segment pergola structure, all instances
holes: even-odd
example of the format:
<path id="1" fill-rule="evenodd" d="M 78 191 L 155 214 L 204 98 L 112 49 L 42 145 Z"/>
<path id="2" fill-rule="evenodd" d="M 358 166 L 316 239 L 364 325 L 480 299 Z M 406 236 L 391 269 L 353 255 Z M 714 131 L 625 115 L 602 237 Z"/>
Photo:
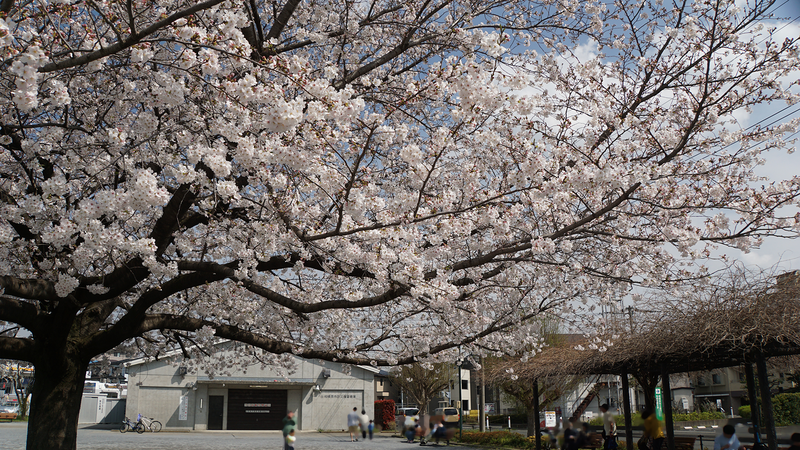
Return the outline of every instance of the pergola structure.
<path id="1" fill-rule="evenodd" d="M 702 371 L 734 366 L 744 366 L 749 397 L 756 400 L 755 380 L 758 376 L 763 415 L 763 424 L 757 408 L 751 408 L 755 443 L 761 443 L 760 426 L 766 427 L 767 444 L 770 450 L 778 450 L 766 362 L 768 358 L 800 354 L 800 271 L 782 274 L 768 283 L 753 284 L 733 283 L 726 286 L 709 288 L 700 296 L 677 302 L 660 309 L 661 314 L 650 316 L 637 328 L 606 339 L 595 337 L 585 343 L 593 349 L 579 349 L 575 346 L 549 348 L 536 357 L 525 371 L 524 379 L 533 380 L 534 390 L 538 392 L 538 380 L 549 376 L 608 374 L 620 375 L 622 380 L 627 449 L 633 449 L 633 443 L 628 378 L 630 373 L 660 375 L 664 389 L 671 397 L 669 374 Z M 665 408 L 666 444 L 668 450 L 675 450 L 671 406 Z M 537 450 L 541 449 L 539 408 L 536 404 L 535 412 Z"/>

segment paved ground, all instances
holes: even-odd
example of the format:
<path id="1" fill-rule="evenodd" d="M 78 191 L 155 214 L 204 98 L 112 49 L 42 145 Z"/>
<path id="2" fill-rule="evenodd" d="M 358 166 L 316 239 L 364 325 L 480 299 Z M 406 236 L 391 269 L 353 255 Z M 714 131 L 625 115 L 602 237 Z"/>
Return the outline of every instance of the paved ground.
<path id="1" fill-rule="evenodd" d="M 78 450 L 187 450 L 282 450 L 282 440 L 279 432 L 222 431 L 194 432 L 168 432 L 136 434 L 131 432 L 123 434 L 116 430 L 100 429 L 89 427 L 81 427 L 78 434 Z M 297 442 L 295 446 L 296 450 L 410 450 L 421 447 L 415 444 L 405 444 L 399 437 L 386 434 L 376 435 L 373 441 L 350 442 L 348 433 L 321 433 L 308 431 L 299 433 Z M 27 423 L 15 422 L 11 423 L 0 423 L 0 450 L 24 450 L 27 430 Z M 697 437 L 702 434 L 705 448 L 713 448 L 713 439 L 719 430 L 705 429 L 707 430 L 675 430 L 675 435 Z M 788 446 L 790 433 L 800 432 L 800 427 L 794 427 L 778 428 L 778 441 L 781 446 Z M 752 442 L 752 436 L 747 436 L 747 428 L 740 425 L 737 429 L 737 434 L 743 443 Z M 452 448 L 459 450 L 476 450 L 472 447 L 453 445 Z M 634 430 L 634 441 L 640 436 L 640 431 Z M 623 430 L 620 434 L 621 441 L 625 439 Z M 695 449 L 699 449 L 699 439 L 695 443 Z M 443 446 L 438 448 L 443 450 L 448 448 Z M 438 447 L 423 447 L 433 449 Z"/>
<path id="2" fill-rule="evenodd" d="M 220 431 L 208 432 L 167 432 L 138 434 L 134 433 L 121 433 L 115 430 L 80 428 L 78 434 L 78 450 L 188 450 L 282 450 L 282 438 L 280 432 Z M 333 433 L 303 432 L 298 434 L 295 450 L 410 450 L 421 447 L 416 444 L 406 444 L 398 437 L 393 437 L 388 434 L 376 435 L 372 441 L 351 442 L 348 433 Z M 25 423 L 0 423 L 0 450 L 24 450 L 27 428 Z M 458 446 L 452 448 L 460 450 L 474 450 L 474 447 Z M 421 448 L 438 448 L 425 446 Z M 437 447 L 443 450 L 448 447 Z"/>

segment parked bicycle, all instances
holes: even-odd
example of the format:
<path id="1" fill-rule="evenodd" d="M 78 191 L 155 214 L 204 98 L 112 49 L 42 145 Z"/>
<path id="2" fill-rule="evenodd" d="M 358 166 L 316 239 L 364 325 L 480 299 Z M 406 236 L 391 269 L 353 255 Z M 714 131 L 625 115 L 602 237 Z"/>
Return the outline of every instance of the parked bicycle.
<path id="1" fill-rule="evenodd" d="M 127 416 L 122 423 L 119 429 L 120 433 L 124 433 L 128 431 L 136 431 L 140 433 L 144 431 L 143 425 L 139 422 L 135 422 L 131 421 Z"/>
<path id="2" fill-rule="evenodd" d="M 145 431 L 158 432 L 162 430 L 162 425 L 160 421 L 155 420 L 152 418 L 145 417 L 139 414 L 137 424 L 141 424 L 141 432 L 137 428 L 137 432 L 141 433 Z"/>

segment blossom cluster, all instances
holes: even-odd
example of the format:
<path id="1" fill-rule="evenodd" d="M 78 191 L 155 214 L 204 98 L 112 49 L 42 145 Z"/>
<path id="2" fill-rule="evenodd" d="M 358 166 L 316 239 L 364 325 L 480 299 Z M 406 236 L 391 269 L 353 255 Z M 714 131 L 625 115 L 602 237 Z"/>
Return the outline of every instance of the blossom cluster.
<path id="1" fill-rule="evenodd" d="M 723 244 L 749 250 L 765 235 L 798 232 L 796 211 L 800 179 L 792 178 L 764 186 L 752 172 L 768 151 L 790 147 L 783 138 L 797 130 L 797 121 L 750 128 L 735 126 L 735 118 L 761 104 L 797 101 L 797 42 L 776 45 L 769 33 L 747 25 L 728 3 L 694 2 L 682 15 L 656 2 L 507 2 L 503 7 L 468 10 L 460 3 L 438 0 L 428 5 L 379 1 L 370 11 L 357 2 L 300 3 L 278 38 L 268 39 L 271 3 L 258 1 L 261 28 L 246 5 L 225 2 L 163 22 L 185 6 L 183 1 L 133 2 L 131 20 L 111 2 L 100 2 L 97 10 L 56 2 L 0 22 L 0 51 L 9 70 L 0 74 L 0 219 L 0 275 L 44 280 L 60 298 L 70 295 L 83 302 L 119 301 L 127 307 L 167 294 L 145 310 L 162 318 L 179 315 L 193 322 L 196 341 L 210 347 L 231 327 L 287 353 L 323 355 L 327 359 L 389 363 L 423 359 L 463 342 L 476 346 L 470 350 L 502 349 L 528 361 L 544 346 L 537 318 L 546 312 L 578 323 L 595 318 L 597 306 L 616 303 L 634 286 L 664 286 L 703 272 L 703 263 Z M 623 20 L 613 14 L 634 3 L 648 14 Z M 160 342 L 143 344 L 148 351 L 159 352 L 177 344 L 149 334 Z M 112 327 L 131 309 L 119 308 L 102 325 Z M 161 24 L 150 36 L 126 35 L 132 24 L 140 31 Z M 710 26 L 708 17 L 725 17 L 724 25 Z M 110 276 L 131 269 L 137 279 Z M 477 25 L 490 16 L 499 24 Z M 276 355 L 268 363 L 290 364 Z"/>

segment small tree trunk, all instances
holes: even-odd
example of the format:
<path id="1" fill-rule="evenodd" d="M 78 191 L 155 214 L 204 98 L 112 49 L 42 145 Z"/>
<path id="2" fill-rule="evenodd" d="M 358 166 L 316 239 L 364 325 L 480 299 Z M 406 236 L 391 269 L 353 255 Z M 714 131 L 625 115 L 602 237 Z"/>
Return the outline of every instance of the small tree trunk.
<path id="1" fill-rule="evenodd" d="M 647 375 L 634 375 L 642 388 L 643 389 L 645 405 L 647 409 L 653 412 L 655 411 L 655 389 L 659 380 L 659 375 L 645 374 Z"/>
<path id="2" fill-rule="evenodd" d="M 536 425 L 535 408 L 531 405 L 526 405 L 527 417 L 527 437 L 536 436 Z"/>
<path id="3" fill-rule="evenodd" d="M 89 363 L 76 355 L 63 355 L 42 364 L 36 364 L 36 376 L 32 391 L 30 415 L 28 424 L 27 449 L 32 450 L 44 449 L 53 450 L 75 450 L 77 443 L 77 428 L 86 370 Z M 53 363 L 61 360 L 61 364 Z"/>

